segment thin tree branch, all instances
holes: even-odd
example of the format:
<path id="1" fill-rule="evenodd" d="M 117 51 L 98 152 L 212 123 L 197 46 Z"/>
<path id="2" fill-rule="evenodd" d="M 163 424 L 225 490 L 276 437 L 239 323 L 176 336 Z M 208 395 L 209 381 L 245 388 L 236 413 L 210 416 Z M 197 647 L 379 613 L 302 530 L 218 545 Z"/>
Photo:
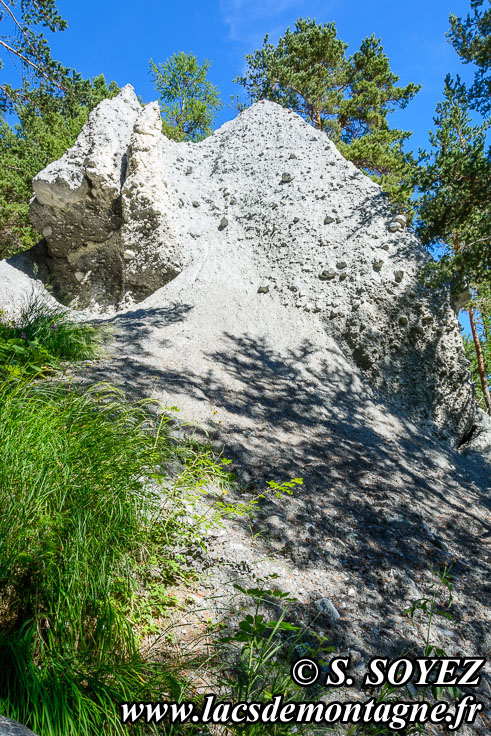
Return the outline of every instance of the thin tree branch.
<path id="1" fill-rule="evenodd" d="M 37 70 L 50 84 L 53 84 L 60 89 L 65 92 L 67 91 L 65 87 L 61 84 L 57 82 L 50 78 L 48 74 L 40 67 L 25 56 L 18 50 L 12 47 L 0 38 L 0 45 L 7 49 L 11 53 L 18 57 L 21 61 Z"/>
<path id="2" fill-rule="evenodd" d="M 19 58 L 25 63 L 37 70 L 41 74 L 49 81 L 52 81 L 46 73 L 37 65 L 26 57 L 19 51 L 9 45 L 0 38 L 0 45 L 4 46 L 8 51 L 12 53 Z"/>
<path id="3" fill-rule="evenodd" d="M 24 37 L 38 60 L 39 60 L 38 54 L 25 31 L 20 24 L 17 19 L 13 12 L 4 1 L 5 0 L 0 0 L 0 4 L 5 8 L 10 15 L 13 21 Z"/>

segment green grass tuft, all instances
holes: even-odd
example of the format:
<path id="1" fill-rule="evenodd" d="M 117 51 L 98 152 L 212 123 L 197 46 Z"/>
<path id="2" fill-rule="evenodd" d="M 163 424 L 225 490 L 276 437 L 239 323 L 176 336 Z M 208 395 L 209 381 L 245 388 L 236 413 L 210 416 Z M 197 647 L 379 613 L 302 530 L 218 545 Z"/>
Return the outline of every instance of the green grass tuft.
<path id="1" fill-rule="evenodd" d="M 112 734 L 121 732 L 116 704 L 124 699 L 141 700 L 150 696 L 157 681 L 160 697 L 180 690 L 179 681 L 168 668 L 145 665 L 139 657 L 137 640 L 124 611 L 135 586 L 138 566 L 149 552 L 149 530 L 160 499 L 153 487 L 159 477 L 168 446 L 164 432 L 156 435 L 144 408 L 126 405 L 117 390 L 100 385 L 81 394 L 68 384 L 41 381 L 34 384 L 11 379 L 0 386 L 0 636 L 0 711 L 22 722 L 43 736 Z"/>
<path id="2" fill-rule="evenodd" d="M 97 357 L 102 339 L 102 332 L 92 325 L 74 318 L 68 310 L 46 304 L 42 299 L 34 297 L 29 302 L 18 319 L 13 321 L 0 318 L 0 373 L 16 376 L 30 374 L 42 375 L 49 371 L 59 367 L 63 361 L 75 361 Z"/>

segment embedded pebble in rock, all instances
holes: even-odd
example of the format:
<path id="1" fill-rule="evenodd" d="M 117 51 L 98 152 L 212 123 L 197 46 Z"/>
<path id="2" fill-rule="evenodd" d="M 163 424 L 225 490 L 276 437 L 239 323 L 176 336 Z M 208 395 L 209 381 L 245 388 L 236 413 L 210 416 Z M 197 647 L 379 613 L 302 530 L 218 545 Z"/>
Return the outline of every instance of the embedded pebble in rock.
<path id="1" fill-rule="evenodd" d="M 332 271 L 324 270 L 320 272 L 319 277 L 322 280 L 329 280 L 334 279 L 337 275 L 335 271 Z"/>
<path id="2" fill-rule="evenodd" d="M 0 736 L 35 736 L 34 732 L 28 728 L 13 720 L 0 715 Z"/>
<path id="3" fill-rule="evenodd" d="M 340 619 L 340 615 L 332 602 L 327 598 L 322 598 L 315 601 L 315 606 L 319 612 L 325 616 L 332 624 Z"/>

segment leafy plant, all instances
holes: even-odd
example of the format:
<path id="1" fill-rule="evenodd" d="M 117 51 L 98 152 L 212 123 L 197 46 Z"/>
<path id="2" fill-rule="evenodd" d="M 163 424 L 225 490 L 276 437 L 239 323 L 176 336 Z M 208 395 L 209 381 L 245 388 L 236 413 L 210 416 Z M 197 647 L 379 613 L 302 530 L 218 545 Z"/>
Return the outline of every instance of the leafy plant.
<path id="1" fill-rule="evenodd" d="M 445 566 L 443 570 L 436 572 L 437 580 L 430 595 L 414 601 L 410 607 L 404 613 L 413 620 L 418 610 L 427 616 L 428 620 L 423 652 L 424 657 L 446 657 L 447 655 L 445 651 L 431 643 L 432 628 L 435 617 L 440 616 L 451 622 L 455 620 L 450 612 L 453 602 L 453 584 L 451 578 L 451 566 Z M 458 688 L 450 687 L 441 687 L 431 686 L 431 693 L 435 698 L 440 697 L 445 690 L 452 697 L 459 698 L 460 692 Z M 422 690 L 421 700 L 424 700 L 427 694 L 427 690 L 425 686 Z M 441 601 L 442 593 L 446 593 L 446 600 Z"/>
<path id="2" fill-rule="evenodd" d="M 232 667 L 225 669 L 221 685 L 225 692 L 223 699 L 238 702 L 250 701 L 267 702 L 275 695 L 281 694 L 285 703 L 305 699 L 305 691 L 295 684 L 290 674 L 290 666 L 302 634 L 301 627 L 291 624 L 287 619 L 291 604 L 296 600 L 287 593 L 265 588 L 245 588 L 235 583 L 234 589 L 254 602 L 253 610 L 240 621 L 234 633 L 220 638 L 219 643 L 232 648 L 235 653 Z M 276 619 L 268 619 L 260 610 L 265 606 L 270 607 L 274 603 L 282 605 L 279 615 Z M 273 734 L 292 733 L 292 725 L 270 724 L 267 731 Z M 241 726 L 240 733 L 259 734 L 265 729 L 263 724 L 250 724 Z"/>
<path id="3" fill-rule="evenodd" d="M 415 656 L 434 657 L 447 657 L 446 651 L 432 643 L 432 634 L 435 617 L 441 616 L 452 623 L 454 619 L 449 610 L 453 603 L 453 585 L 451 579 L 451 566 L 445 566 L 443 570 L 435 572 L 437 578 L 428 595 L 414 601 L 404 612 L 413 622 L 417 614 L 427 616 L 426 633 L 422 648 Z M 385 683 L 374 693 L 377 703 L 404 702 L 426 702 L 432 697 L 441 700 L 442 696 L 446 693 L 448 697 L 457 699 L 462 696 L 459 688 L 450 686 L 442 687 L 433 685 L 416 687 L 411 683 L 399 686 Z M 395 732 L 386 725 L 372 722 L 367 724 L 351 726 L 346 732 L 346 736 L 390 736 Z M 424 724 L 418 723 L 407 724 L 402 732 L 406 736 L 424 733 L 426 729 Z M 414 653 L 403 652 L 400 656 L 407 657 Z"/>

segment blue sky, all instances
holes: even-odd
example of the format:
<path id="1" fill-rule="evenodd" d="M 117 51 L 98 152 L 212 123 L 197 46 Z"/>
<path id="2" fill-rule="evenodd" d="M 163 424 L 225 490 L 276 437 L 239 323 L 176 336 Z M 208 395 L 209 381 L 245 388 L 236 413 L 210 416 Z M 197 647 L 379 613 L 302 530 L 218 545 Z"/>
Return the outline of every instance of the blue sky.
<path id="1" fill-rule="evenodd" d="M 120 86 L 130 82 L 146 102 L 156 98 L 148 68 L 148 60 L 163 61 L 176 51 L 194 52 L 199 60 L 208 59 L 212 62 L 210 77 L 220 89 L 225 106 L 216 119 L 217 126 L 235 115 L 234 109 L 229 106 L 230 96 L 238 94 L 241 88 L 231 82 L 244 68 L 244 56 L 260 46 L 266 32 L 275 40 L 299 17 L 311 17 L 320 22 L 335 21 L 339 37 L 349 44 L 348 52 L 356 50 L 363 38 L 374 33 L 380 37 L 393 69 L 400 77 L 402 83 L 415 82 L 423 84 L 422 90 L 408 108 L 392 116 L 392 124 L 414 132 L 410 147 L 425 146 L 435 106 L 441 94 L 445 74 L 461 72 L 468 78 L 472 69 L 463 66 L 445 37 L 450 12 L 462 16 L 468 12 L 468 0 L 383 0 L 186 0 L 146 0 L 140 4 L 123 0 L 58 0 L 58 6 L 70 28 L 53 36 L 52 45 L 55 57 L 89 77 L 103 72 L 108 80 L 114 79 Z"/>

